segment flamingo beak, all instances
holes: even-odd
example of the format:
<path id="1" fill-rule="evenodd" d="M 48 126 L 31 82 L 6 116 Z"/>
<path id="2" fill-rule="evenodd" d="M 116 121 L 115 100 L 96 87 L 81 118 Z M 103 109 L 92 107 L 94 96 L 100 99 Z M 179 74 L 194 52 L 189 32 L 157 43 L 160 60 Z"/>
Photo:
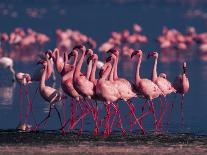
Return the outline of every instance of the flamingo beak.
<path id="1" fill-rule="evenodd" d="M 183 64 L 183 71 L 185 75 L 187 69 L 187 65 L 185 61 Z"/>
<path id="2" fill-rule="evenodd" d="M 36 65 L 43 64 L 44 62 L 45 61 L 41 60 L 37 62 Z"/>
<path id="3" fill-rule="evenodd" d="M 73 50 L 75 50 L 83 48 L 83 45 L 78 45 L 74 46 Z"/>
<path id="4" fill-rule="evenodd" d="M 71 51 L 68 55 L 68 59 L 70 59 L 70 57 L 71 57 L 75 54 L 72 52 Z"/>
<path id="5" fill-rule="evenodd" d="M 109 56 L 106 60 L 106 62 L 110 62 L 112 60 L 112 56 Z"/>
<path id="6" fill-rule="evenodd" d="M 137 53 L 137 51 L 134 51 L 131 55 L 131 60 Z"/>
<path id="7" fill-rule="evenodd" d="M 92 56 L 93 54 L 93 50 L 89 49 L 87 49 L 85 54 L 88 55 Z"/>
<path id="8" fill-rule="evenodd" d="M 154 53 L 152 52 L 150 52 L 147 57 L 147 59 L 148 59 L 154 55 Z"/>

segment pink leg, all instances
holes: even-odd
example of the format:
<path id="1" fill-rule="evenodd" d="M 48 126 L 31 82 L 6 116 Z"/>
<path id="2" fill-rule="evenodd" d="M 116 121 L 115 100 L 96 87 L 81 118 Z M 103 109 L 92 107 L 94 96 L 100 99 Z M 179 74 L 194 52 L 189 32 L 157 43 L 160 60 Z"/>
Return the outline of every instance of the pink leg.
<path id="1" fill-rule="evenodd" d="M 99 131 L 98 118 L 98 105 L 96 99 L 95 101 L 96 105 L 95 118 L 95 124 L 94 135 L 96 136 L 97 135 Z"/>
<path id="2" fill-rule="evenodd" d="M 152 111 L 155 124 L 155 126 L 156 132 L 158 128 L 157 123 L 157 118 L 156 117 L 154 105 L 152 101 L 149 101 L 152 107 Z"/>
<path id="3" fill-rule="evenodd" d="M 174 106 L 175 101 L 177 96 L 176 95 L 175 93 L 174 99 L 172 103 L 171 107 L 167 120 L 167 125 L 171 124 L 170 123 L 170 117 L 172 113 Z"/>
<path id="4" fill-rule="evenodd" d="M 29 114 L 31 110 L 31 104 L 29 95 L 28 88 L 27 89 L 25 85 L 25 91 L 28 103 L 27 111 L 26 114 L 26 118 L 25 122 L 28 123 L 29 115 Z"/>
<path id="5" fill-rule="evenodd" d="M 62 121 L 60 113 L 54 104 L 54 107 L 58 115 L 59 121 L 60 121 L 61 129 L 62 134 L 65 134 L 65 131 L 64 130 Z"/>
<path id="6" fill-rule="evenodd" d="M 183 109 L 184 103 L 184 95 L 182 95 L 181 102 L 181 126 L 184 127 L 184 113 Z"/>
<path id="7" fill-rule="evenodd" d="M 116 105 L 113 105 L 114 109 L 115 107 L 118 114 L 118 118 L 119 118 L 116 126 L 117 128 L 119 124 L 122 131 L 122 134 L 125 135 L 126 135 L 126 130 L 124 129 L 121 116 L 118 104 L 118 101 Z M 131 115 L 130 114 L 130 116 L 131 116 Z"/>
<path id="8" fill-rule="evenodd" d="M 109 130 L 110 126 L 109 128 L 110 114 L 110 105 L 108 104 L 106 104 L 106 113 L 105 126 L 104 136 L 108 136 L 109 134 L 109 132 L 110 128 Z"/>
<path id="9" fill-rule="evenodd" d="M 144 134 L 144 130 L 142 126 L 136 116 L 133 110 L 128 102 L 129 101 L 126 102 L 128 106 L 129 107 L 131 112 L 139 126 L 141 130 L 141 133 Z M 138 120 L 138 121 L 137 122 L 137 120 Z"/>
<path id="10" fill-rule="evenodd" d="M 34 131 L 38 130 L 41 124 L 48 120 L 51 114 L 52 109 L 52 105 L 50 104 L 49 112 L 47 116 L 39 123 L 37 124 L 34 130 Z"/>
<path id="11" fill-rule="evenodd" d="M 63 119 L 63 124 L 67 123 L 66 122 L 66 112 L 65 108 L 66 110 L 65 105 L 65 101 L 62 101 L 62 105 Z"/>
<path id="12" fill-rule="evenodd" d="M 22 95 L 22 85 L 20 83 L 20 92 L 19 90 L 20 98 L 20 111 L 19 115 L 20 123 L 22 123 L 22 111 L 23 107 L 22 106 L 23 102 Z"/>

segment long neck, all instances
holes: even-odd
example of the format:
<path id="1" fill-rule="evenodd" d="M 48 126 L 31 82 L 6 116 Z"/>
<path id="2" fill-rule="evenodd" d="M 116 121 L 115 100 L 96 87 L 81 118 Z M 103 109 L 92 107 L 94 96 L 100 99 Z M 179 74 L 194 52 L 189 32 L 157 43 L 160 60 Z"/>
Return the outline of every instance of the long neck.
<path id="1" fill-rule="evenodd" d="M 87 71 L 86 75 L 87 79 L 89 79 L 92 71 L 92 67 L 93 63 L 91 60 L 87 66 Z"/>
<path id="2" fill-rule="evenodd" d="M 114 75 L 114 80 L 117 80 L 118 78 L 118 66 L 119 58 L 119 54 L 116 58 L 115 62 Z"/>
<path id="3" fill-rule="evenodd" d="M 78 57 L 78 53 L 75 53 L 74 59 L 73 66 L 77 66 L 76 65 Z"/>
<path id="4" fill-rule="evenodd" d="M 75 76 L 76 77 L 80 76 L 82 64 L 83 64 L 85 56 L 85 50 L 82 50 L 82 54 L 80 59 L 75 69 L 74 77 Z"/>
<path id="5" fill-rule="evenodd" d="M 60 59 L 59 51 L 57 51 L 55 52 L 56 62 L 55 60 L 56 66 L 58 73 L 62 73 L 61 72 L 63 68 L 63 65 Z"/>
<path id="6" fill-rule="evenodd" d="M 137 66 L 135 80 L 137 84 L 141 79 L 140 76 L 140 69 L 142 58 L 142 57 L 141 55 L 138 59 Z"/>
<path id="7" fill-rule="evenodd" d="M 112 68 L 111 64 L 109 64 L 108 63 L 107 68 L 103 74 L 101 78 L 102 79 L 106 80 L 108 78 L 109 74 L 110 73 Z"/>
<path id="8" fill-rule="evenodd" d="M 152 73 L 152 81 L 155 82 L 157 78 L 157 64 L 158 58 L 156 56 L 154 63 Z"/>
<path id="9" fill-rule="evenodd" d="M 46 75 L 47 67 L 48 69 L 47 64 L 45 68 L 43 71 L 40 81 L 40 89 L 44 87 L 45 87 Z"/>
<path id="10" fill-rule="evenodd" d="M 116 66 L 116 59 L 114 59 L 113 62 L 112 70 L 111 70 L 109 78 L 110 81 L 114 81 L 115 79 L 114 78 L 114 74 Z"/>
<path id="11" fill-rule="evenodd" d="M 89 81 L 90 80 L 92 82 L 96 81 L 95 80 L 95 76 L 97 64 L 98 59 L 97 61 L 97 58 L 94 62 L 91 73 Z"/>

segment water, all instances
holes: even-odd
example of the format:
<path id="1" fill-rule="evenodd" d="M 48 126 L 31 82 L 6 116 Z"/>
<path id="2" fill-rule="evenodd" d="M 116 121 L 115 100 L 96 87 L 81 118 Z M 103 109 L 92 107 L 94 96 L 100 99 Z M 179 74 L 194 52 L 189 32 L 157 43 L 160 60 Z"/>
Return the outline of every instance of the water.
<path id="1" fill-rule="evenodd" d="M 0 20 L 1 22 L 0 31 L 10 32 L 17 26 L 25 28 L 30 27 L 36 31 L 45 33 L 50 36 L 51 40 L 44 49 L 53 49 L 56 44 L 55 29 L 60 28 L 64 29 L 69 28 L 76 29 L 85 34 L 91 37 L 97 41 L 98 46 L 105 41 L 106 41 L 112 31 L 120 31 L 126 28 L 131 29 L 134 23 L 139 23 L 143 28 L 143 34 L 148 35 L 149 41 L 146 45 L 139 46 L 146 53 L 153 50 L 160 50 L 158 45 L 154 40 L 161 32 L 164 25 L 171 28 L 175 28 L 184 33 L 186 27 L 191 25 L 196 27 L 199 33 L 206 31 L 206 20 L 202 18 L 190 18 L 186 15 L 188 11 L 199 9 L 205 12 L 207 7 L 205 1 L 201 3 L 196 3 L 196 5 L 186 2 L 181 3 L 177 2 L 167 3 L 163 1 L 159 1 L 155 3 L 149 1 L 145 2 L 141 2 L 119 3 L 118 1 L 104 2 L 99 1 L 75 2 L 72 1 L 59 3 L 55 1 L 33 2 L 20 3 L 23 1 L 17 1 L 13 4 L 12 1 L 1 1 L 0 6 L 7 7 L 12 14 L 5 15 L 1 12 Z M 192 55 L 187 61 L 188 65 L 188 76 L 190 83 L 190 91 L 185 95 L 184 112 L 184 126 L 180 125 L 181 114 L 180 113 L 180 97 L 177 97 L 175 107 L 171 116 L 170 125 L 164 124 L 164 133 L 192 133 L 198 135 L 207 135 L 207 126 L 205 122 L 207 117 L 206 109 L 207 107 L 206 100 L 207 98 L 206 85 L 207 62 L 201 60 L 195 48 Z M 10 83 L 10 76 L 8 71 L 0 69 L 0 129 L 4 130 L 9 129 L 15 129 L 19 121 L 19 85 Z M 181 64 L 178 60 L 168 64 L 159 62 L 158 67 L 158 72 L 165 72 L 171 82 L 181 71 Z M 47 114 L 49 106 L 41 97 L 38 93 L 33 102 L 33 109 L 37 120 L 39 121 Z M 130 61 L 122 59 L 119 65 L 119 75 L 131 80 L 133 80 L 135 72 L 135 68 Z M 31 72 L 32 68 L 36 67 L 35 62 L 23 62 L 16 60 L 14 67 L 17 72 Z M 152 59 L 142 63 L 141 72 L 142 77 L 150 77 L 152 65 Z M 59 128 L 59 123 L 54 111 L 47 125 L 47 130 L 54 130 Z M 46 11 L 37 18 L 32 18 L 28 16 L 27 9 L 32 8 L 45 9 Z M 147 131 L 153 130 L 152 117 L 150 116 L 144 120 L 144 126 Z M 90 118 L 87 118 L 87 123 L 84 130 L 91 132 L 93 127 Z M 38 84 L 34 83 L 29 88 L 31 100 L 38 85 Z M 135 99 L 133 101 L 139 110 L 144 101 Z M 123 113 L 123 118 L 127 107 L 119 102 Z M 59 76 L 54 86 L 59 89 L 60 87 Z M 26 98 L 24 98 L 24 117 L 26 110 Z M 168 97 L 169 104 L 174 99 L 172 95 Z M 69 99 L 67 100 L 67 106 L 69 110 Z M 127 119 L 125 119 L 123 124 L 127 125 Z M 103 112 L 103 107 L 100 103 L 100 108 Z M 47 84 L 53 85 L 50 80 Z M 67 116 L 70 115 L 68 110 Z M 61 110 L 61 106 L 57 107 Z"/>

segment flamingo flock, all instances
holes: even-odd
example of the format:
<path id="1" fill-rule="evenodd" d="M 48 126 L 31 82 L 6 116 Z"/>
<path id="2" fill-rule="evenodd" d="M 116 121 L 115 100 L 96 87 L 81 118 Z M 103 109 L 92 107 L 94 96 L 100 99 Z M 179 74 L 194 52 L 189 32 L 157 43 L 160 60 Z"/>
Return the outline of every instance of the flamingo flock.
<path id="1" fill-rule="evenodd" d="M 140 72 L 144 53 L 140 50 L 134 50 L 131 54 L 131 59 L 137 57 L 137 62 L 134 82 L 118 76 L 117 70 L 119 61 L 120 51 L 118 48 L 111 48 L 106 52 L 108 56 L 102 65 L 98 65 L 99 59 L 97 54 L 93 50 L 82 45 L 77 45 L 69 52 L 63 52 L 63 57 L 59 56 L 61 51 L 57 48 L 52 51 L 48 50 L 37 63 L 38 65 L 42 66 L 37 73 L 35 78 L 31 75 L 27 73 L 17 73 L 16 78 L 21 87 L 24 86 L 28 97 L 28 105 L 27 118 L 32 111 L 32 107 L 28 93 L 28 86 L 35 81 L 39 82 L 38 90 L 41 96 L 49 105 L 49 113 L 45 118 L 39 121 L 35 120 L 35 127 L 26 126 L 28 122 L 25 123 L 21 122 L 23 126 L 22 130 L 27 130 L 37 131 L 44 122 L 46 124 L 51 115 L 51 111 L 54 109 L 58 116 L 60 124 L 60 131 L 65 134 L 67 125 L 69 131 L 70 131 L 80 124 L 79 134 L 82 134 L 86 118 L 91 117 L 94 125 L 94 130 L 93 132 L 96 137 L 104 128 L 103 132 L 104 136 L 110 135 L 113 127 L 120 128 L 123 135 L 127 134 L 126 128 L 123 122 L 123 119 L 130 118 L 128 122 L 130 130 L 130 134 L 132 134 L 133 128 L 136 124 L 142 135 L 145 133 L 145 128 L 143 124 L 143 119 L 152 113 L 155 129 L 155 131 L 160 131 L 162 122 L 164 116 L 168 111 L 167 109 L 168 103 L 165 96 L 175 93 L 182 95 L 182 104 L 183 102 L 183 96 L 189 91 L 189 82 L 186 73 L 187 65 L 184 61 L 182 68 L 182 73 L 176 77 L 174 82 L 167 81 L 167 76 L 164 72 L 157 75 L 158 52 L 152 52 L 148 53 L 148 58 L 154 57 L 154 64 L 152 70 L 152 78 L 149 79 L 141 77 Z M 63 91 L 58 90 L 45 84 L 52 74 L 53 68 L 52 62 L 61 78 L 61 86 Z M 68 119 L 62 119 L 62 114 L 55 105 L 69 99 L 70 109 L 68 112 L 70 115 Z M 163 106 L 161 112 L 158 116 L 155 107 L 155 98 L 160 98 L 159 104 Z M 144 98 L 145 101 L 142 106 L 142 112 L 138 114 L 135 105 Z M 124 103 L 128 108 L 126 117 L 125 118 L 119 106 Z M 81 71 L 86 60 L 86 74 Z M 100 115 L 100 110 L 104 111 L 105 116 L 101 118 Z M 95 73 L 100 69 L 99 76 Z M 101 103 L 104 109 L 99 109 Z M 131 101 L 135 98 L 137 103 Z M 146 106 L 148 110 L 146 111 Z"/>

